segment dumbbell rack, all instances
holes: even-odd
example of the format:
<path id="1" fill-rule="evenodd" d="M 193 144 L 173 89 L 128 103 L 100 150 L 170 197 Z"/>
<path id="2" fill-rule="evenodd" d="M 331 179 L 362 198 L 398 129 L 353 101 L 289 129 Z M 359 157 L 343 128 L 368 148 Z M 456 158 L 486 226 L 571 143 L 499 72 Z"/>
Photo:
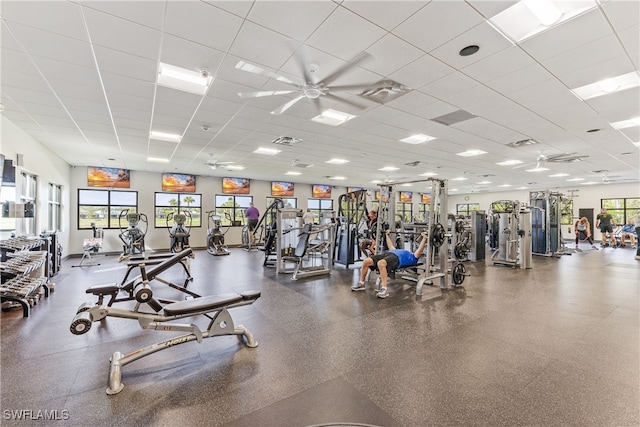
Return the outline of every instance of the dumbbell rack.
<path id="1" fill-rule="evenodd" d="M 48 283 L 48 278 L 44 274 L 44 266 L 48 259 L 48 252 L 39 250 L 45 245 L 44 240 L 22 237 L 0 241 L 0 275 L 1 279 L 0 290 L 0 298 L 2 306 L 2 311 L 8 311 L 14 307 L 21 307 L 23 311 L 23 317 L 29 317 L 30 308 L 37 304 L 42 295 L 48 298 L 50 290 Z"/>

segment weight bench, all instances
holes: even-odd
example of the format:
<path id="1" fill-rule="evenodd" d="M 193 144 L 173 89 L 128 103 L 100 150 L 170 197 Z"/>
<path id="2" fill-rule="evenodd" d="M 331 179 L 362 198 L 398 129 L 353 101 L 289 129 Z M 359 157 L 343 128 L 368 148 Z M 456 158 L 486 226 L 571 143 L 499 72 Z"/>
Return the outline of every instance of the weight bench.
<path id="1" fill-rule="evenodd" d="M 130 301 L 136 299 L 134 290 L 137 284 L 141 281 L 143 273 L 146 275 L 149 281 L 156 280 L 172 288 L 185 293 L 196 299 L 201 296 L 186 289 L 189 280 L 193 280 L 185 264 L 188 260 L 187 257 L 191 256 L 192 248 L 173 254 L 164 254 L 152 255 L 146 258 L 142 257 L 138 257 L 132 258 L 128 264 L 128 268 L 123 280 L 119 283 L 112 283 L 92 286 L 84 291 L 88 294 L 96 295 L 99 299 L 95 304 L 91 303 L 85 303 L 80 309 L 88 309 L 96 305 L 101 306 L 106 295 L 111 297 L 106 306 L 110 307 L 116 302 Z M 177 264 L 182 265 L 188 276 L 183 286 L 177 285 L 169 281 L 163 279 L 158 275 Z M 126 281 L 131 271 L 136 267 L 140 268 L 141 274 L 128 281 Z M 156 266 L 148 271 L 146 271 L 146 266 Z M 118 298 L 119 293 L 126 293 L 126 296 Z M 164 303 L 169 303 L 174 301 L 164 300 L 159 300 Z"/>
<path id="2" fill-rule="evenodd" d="M 93 322 L 101 321 L 107 317 L 113 317 L 137 320 L 142 329 L 164 331 L 180 331 L 188 333 L 134 351 L 123 356 L 120 352 L 114 352 L 110 360 L 109 386 L 105 392 L 110 395 L 119 393 L 124 387 L 121 381 L 121 367 L 153 353 L 195 340 L 200 343 L 206 338 L 228 335 L 235 335 L 249 347 L 254 349 L 258 344 L 252 333 L 242 325 L 235 326 L 229 310 L 236 307 L 253 304 L 262 294 L 258 291 L 247 291 L 238 294 L 234 293 L 206 296 L 189 300 L 170 303 L 163 307 L 158 300 L 154 299 L 149 283 L 149 275 L 142 269 L 142 280 L 135 285 L 133 293 L 138 302 L 133 310 L 122 309 L 103 305 L 95 305 L 89 308 L 81 305 L 69 328 L 73 334 L 80 335 L 88 332 Z M 192 323 L 174 323 L 180 318 L 203 316 L 211 320 L 204 330 Z M 166 261 L 148 272 L 157 273 L 163 265 L 170 263 Z M 152 311 L 140 311 L 144 304 Z"/>

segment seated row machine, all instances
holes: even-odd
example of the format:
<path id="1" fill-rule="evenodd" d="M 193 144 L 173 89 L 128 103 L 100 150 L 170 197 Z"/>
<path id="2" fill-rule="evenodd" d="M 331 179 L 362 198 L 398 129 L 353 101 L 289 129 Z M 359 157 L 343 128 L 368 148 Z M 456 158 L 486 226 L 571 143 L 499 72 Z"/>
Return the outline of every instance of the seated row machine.
<path id="1" fill-rule="evenodd" d="M 124 386 L 121 380 L 121 367 L 153 353 L 195 340 L 200 344 L 204 338 L 227 335 L 235 335 L 249 347 L 254 349 L 258 344 L 252 333 L 242 325 L 235 326 L 228 309 L 253 304 L 262 294 L 258 291 L 248 291 L 237 294 L 233 293 L 205 296 L 163 305 L 153 297 L 153 292 L 149 284 L 150 280 L 180 261 L 179 253 L 155 266 L 147 272 L 144 266 L 141 266 L 141 275 L 134 287 L 134 294 L 137 302 L 133 310 L 123 309 L 105 305 L 81 306 L 71 324 L 70 329 L 73 334 L 80 335 L 89 331 L 93 322 L 101 321 L 107 317 L 114 317 L 137 320 L 141 328 L 162 331 L 181 331 L 187 334 L 171 338 L 124 355 L 117 351 L 113 353 L 110 360 L 109 385 L 105 393 L 111 395 L 119 393 Z M 203 329 L 192 323 L 174 323 L 175 320 L 202 315 L 210 320 L 207 328 Z M 142 307 L 150 309 L 143 312 Z"/>

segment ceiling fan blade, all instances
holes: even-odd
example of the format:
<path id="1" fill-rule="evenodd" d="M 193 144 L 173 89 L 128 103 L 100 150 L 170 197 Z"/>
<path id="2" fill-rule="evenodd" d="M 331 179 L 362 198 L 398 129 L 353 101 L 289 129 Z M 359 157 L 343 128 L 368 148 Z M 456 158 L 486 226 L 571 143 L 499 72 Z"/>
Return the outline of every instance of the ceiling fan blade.
<path id="1" fill-rule="evenodd" d="M 341 76 L 350 69 L 354 67 L 358 64 L 371 56 L 366 52 L 362 52 L 353 59 L 337 69 L 332 73 L 328 76 L 327 76 L 321 81 L 317 83 L 322 85 L 327 86 L 332 82 Z"/>
<path id="2" fill-rule="evenodd" d="M 304 95 L 301 95 L 283 105 L 275 110 L 272 111 L 271 114 L 278 115 L 282 114 L 301 99 L 304 98 Z"/>
<path id="3" fill-rule="evenodd" d="M 364 85 L 347 85 L 331 86 L 327 88 L 328 90 L 333 92 L 350 91 L 359 92 L 365 90 L 370 89 L 375 85 L 371 84 L 366 85 L 362 84 Z"/>
<path id="4" fill-rule="evenodd" d="M 297 86 L 296 84 L 287 78 L 278 74 L 264 69 L 260 67 L 243 61 L 239 61 L 234 68 L 255 74 L 262 75 L 282 82 L 288 84 Z"/>
<path id="5" fill-rule="evenodd" d="M 310 71 L 309 63 L 310 65 L 310 60 L 306 52 L 303 44 L 299 44 L 293 41 L 289 41 L 289 45 L 292 51 L 293 51 L 294 57 L 303 75 L 306 84 L 315 84 L 317 79 L 314 74 Z"/>
<path id="6" fill-rule="evenodd" d="M 239 92 L 238 95 L 242 98 L 254 98 L 270 96 L 281 95 L 293 93 L 297 92 L 299 91 L 293 90 L 285 90 L 283 91 L 267 91 L 245 92 Z"/>
<path id="7" fill-rule="evenodd" d="M 365 110 L 367 107 L 363 105 L 344 98 L 339 97 L 334 95 L 330 93 L 325 93 L 325 95 L 324 96 L 335 101 L 344 103 L 352 106 L 358 109 Z"/>
<path id="8" fill-rule="evenodd" d="M 313 101 L 315 107 L 318 113 L 318 114 L 322 114 L 322 108 L 320 100 L 320 98 L 314 98 Z"/>

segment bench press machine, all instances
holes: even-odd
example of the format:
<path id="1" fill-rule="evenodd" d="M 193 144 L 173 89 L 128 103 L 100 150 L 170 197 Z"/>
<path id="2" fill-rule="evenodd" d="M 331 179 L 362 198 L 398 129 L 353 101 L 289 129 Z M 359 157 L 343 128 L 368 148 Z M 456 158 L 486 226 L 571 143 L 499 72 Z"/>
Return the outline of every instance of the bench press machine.
<path id="1" fill-rule="evenodd" d="M 330 274 L 331 270 L 335 230 L 335 223 L 329 223 L 318 226 L 309 224 L 304 225 L 299 235 L 298 243 L 294 251 L 293 256 L 285 256 L 282 260 L 295 262 L 296 266 L 291 280 L 296 280 L 300 278 L 325 274 Z"/>
<path id="2" fill-rule="evenodd" d="M 141 277 L 137 279 L 133 291 L 137 304 L 133 310 L 122 309 L 104 305 L 95 305 L 89 308 L 83 305 L 79 309 L 71 324 L 70 329 L 73 334 L 80 335 L 89 331 L 93 322 L 101 321 L 107 317 L 114 317 L 137 320 L 141 328 L 149 330 L 188 332 L 187 334 L 171 338 L 124 355 L 116 350 L 110 360 L 109 385 L 105 392 L 110 395 L 119 393 L 124 386 L 121 380 L 121 367 L 153 353 L 195 340 L 200 343 L 206 338 L 228 335 L 235 335 L 249 347 L 254 349 L 258 344 L 252 333 L 242 325 L 235 325 L 228 309 L 253 304 L 262 294 L 258 291 L 248 291 L 237 294 L 233 293 L 206 296 L 183 301 L 170 303 L 164 306 L 154 298 L 149 283 L 152 278 L 179 262 L 180 258 L 177 253 L 148 271 L 141 265 Z M 211 320 L 204 330 L 192 323 L 176 323 L 172 321 L 194 316 L 203 316 Z M 152 310 L 142 312 L 143 304 Z"/>

